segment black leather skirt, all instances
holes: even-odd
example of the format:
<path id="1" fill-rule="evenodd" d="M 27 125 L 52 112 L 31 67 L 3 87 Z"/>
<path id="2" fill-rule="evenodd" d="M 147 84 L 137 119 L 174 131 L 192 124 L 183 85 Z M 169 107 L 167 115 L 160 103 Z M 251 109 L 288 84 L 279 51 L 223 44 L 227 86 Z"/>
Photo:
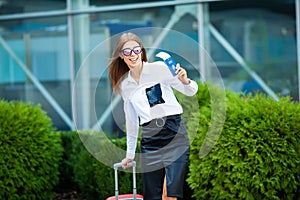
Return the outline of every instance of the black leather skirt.
<path id="1" fill-rule="evenodd" d="M 143 194 L 145 200 L 161 200 L 164 176 L 166 177 L 167 193 L 168 196 L 183 198 L 183 188 L 189 157 L 189 151 L 190 153 L 189 145 L 190 145 L 186 129 L 180 115 L 173 115 L 162 118 L 152 120 L 152 121 L 142 125 L 141 154 L 140 153 L 143 175 L 142 173 L 143 181 Z"/>
<path id="2" fill-rule="evenodd" d="M 181 115 L 173 115 L 162 118 L 155 119 L 149 122 L 142 125 L 141 153 L 141 158 L 143 171 L 153 171 L 170 164 L 176 161 L 186 162 L 187 164 L 189 157 L 189 148 L 190 144 L 188 136 L 185 125 L 181 118 Z"/>

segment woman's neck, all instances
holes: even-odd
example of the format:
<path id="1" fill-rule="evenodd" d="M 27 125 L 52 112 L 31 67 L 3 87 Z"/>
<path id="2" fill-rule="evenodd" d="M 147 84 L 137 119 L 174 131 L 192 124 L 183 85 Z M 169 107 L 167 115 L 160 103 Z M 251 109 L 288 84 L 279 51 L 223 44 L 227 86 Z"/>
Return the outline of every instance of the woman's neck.
<path id="1" fill-rule="evenodd" d="M 131 76 L 138 84 L 139 82 L 140 78 L 143 66 L 142 68 L 142 66 L 137 68 L 131 69 Z"/>

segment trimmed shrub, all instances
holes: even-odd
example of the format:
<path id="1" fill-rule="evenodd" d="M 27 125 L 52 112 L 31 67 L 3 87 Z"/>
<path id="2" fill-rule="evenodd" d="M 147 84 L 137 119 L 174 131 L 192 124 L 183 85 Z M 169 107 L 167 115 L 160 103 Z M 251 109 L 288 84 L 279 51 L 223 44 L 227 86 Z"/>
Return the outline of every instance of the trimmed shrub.
<path id="1" fill-rule="evenodd" d="M 61 144 L 61 136 L 54 131 L 51 120 L 41 108 L 39 104 L 35 106 L 29 103 L 25 103 L 14 101 L 10 102 L 0 101 L 0 188 L 0 195 L 1 199 L 51 199 L 53 194 L 52 189 L 58 182 L 58 169 L 61 156 L 63 150 Z"/>
<path id="2" fill-rule="evenodd" d="M 182 117 L 186 124 L 191 144 L 193 143 L 194 139 L 199 137 L 199 132 L 206 132 L 205 145 L 201 146 L 198 154 L 201 158 L 206 155 L 216 143 L 222 129 L 222 125 L 225 119 L 226 107 L 226 103 L 224 104 L 225 99 L 226 101 L 226 95 L 225 91 L 220 90 L 219 87 L 216 87 L 209 84 L 202 84 L 200 81 L 198 84 L 198 91 L 196 95 L 191 97 L 186 96 L 176 91 L 176 96 L 183 108 L 183 113 Z M 193 192 L 190 187 L 187 180 L 184 187 L 184 199 L 195 199 L 193 196 Z M 213 127 L 209 130 L 208 126 L 204 126 L 202 125 L 208 123 Z M 188 172 L 188 177 L 190 173 Z"/>
<path id="3" fill-rule="evenodd" d="M 79 139 L 76 137 L 78 137 L 77 132 L 71 131 L 60 131 L 59 133 L 61 134 L 62 140 L 62 145 L 64 149 L 63 153 L 62 158 L 59 165 L 59 183 L 55 186 L 54 191 L 58 193 L 76 191 L 78 190 L 78 186 L 75 182 L 74 177 L 74 172 L 73 167 L 76 162 L 76 160 L 72 160 L 74 150 L 73 149 L 74 147 L 73 140 Z"/>
<path id="4" fill-rule="evenodd" d="M 211 125 L 211 105 L 208 91 L 201 91 L 205 94 L 198 94 L 199 101 L 203 102 L 203 95 L 207 98 L 201 105 L 200 112 L 200 120 L 198 132 L 191 146 L 190 165 L 190 170 L 188 182 L 194 193 L 193 196 L 196 199 L 242 199 L 252 200 L 269 199 L 297 199 L 297 194 L 300 183 L 300 151 L 299 147 L 300 137 L 300 104 L 291 101 L 288 97 L 282 98 L 277 102 L 261 93 L 254 96 L 242 96 L 226 91 L 227 96 L 226 105 L 227 103 L 226 118 L 222 132 L 216 144 L 210 153 L 205 156 L 201 156 L 201 150 L 208 140 L 205 139 L 207 132 Z M 205 88 L 205 85 L 199 85 L 199 87 Z"/>

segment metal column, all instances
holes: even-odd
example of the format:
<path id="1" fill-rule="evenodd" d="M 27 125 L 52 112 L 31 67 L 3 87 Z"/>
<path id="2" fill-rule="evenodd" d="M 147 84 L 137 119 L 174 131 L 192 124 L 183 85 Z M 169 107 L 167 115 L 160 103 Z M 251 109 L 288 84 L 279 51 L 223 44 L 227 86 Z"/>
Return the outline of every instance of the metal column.
<path id="1" fill-rule="evenodd" d="M 73 94 L 73 88 L 75 76 L 75 72 L 74 53 L 74 47 L 73 40 L 74 42 L 73 35 L 74 35 L 73 30 L 73 26 L 72 15 L 70 14 L 67 16 L 68 34 L 68 48 L 69 54 L 70 80 L 70 91 L 71 89 L 70 95 L 71 93 L 70 99 L 71 97 L 70 102 L 72 102 Z M 72 8 L 72 5 L 71 0 L 67 0 L 67 9 L 69 12 L 69 13 L 71 12 Z M 76 111 L 76 107 L 75 105 L 75 109 L 73 106 L 72 111 Z M 75 129 L 74 124 L 72 128 L 71 126 L 71 130 L 73 130 Z M 76 105 L 76 99 L 73 99 L 75 104 Z"/>
<path id="2" fill-rule="evenodd" d="M 206 55 L 204 50 L 210 52 L 209 43 L 210 39 L 209 38 L 209 32 L 207 28 L 209 22 L 208 9 L 208 4 L 206 3 L 199 3 L 198 5 L 198 9 L 197 16 L 195 16 L 198 20 L 198 27 L 199 55 L 200 61 L 199 59 L 200 73 L 202 81 L 203 82 L 209 80 L 210 80 L 210 68 L 208 64 Z"/>
<path id="3" fill-rule="evenodd" d="M 74 45 L 74 49 L 73 54 L 75 55 L 74 60 L 75 58 L 75 70 L 78 75 L 76 78 L 76 85 L 74 88 L 76 89 L 72 95 L 75 101 L 75 108 L 76 112 L 74 117 L 76 122 L 76 129 L 89 129 L 90 125 L 90 111 L 91 113 L 90 104 L 90 97 L 91 99 L 90 90 L 90 73 L 88 63 L 82 68 L 81 65 L 89 52 L 90 47 L 90 27 L 89 14 L 82 14 L 73 16 L 73 23 L 68 26 L 72 26 L 73 37 L 74 35 L 73 41 L 69 41 Z M 72 2 L 73 9 L 76 10 L 87 9 L 89 6 L 89 0 L 77 0 Z M 77 72 L 80 71 L 80 73 Z"/>

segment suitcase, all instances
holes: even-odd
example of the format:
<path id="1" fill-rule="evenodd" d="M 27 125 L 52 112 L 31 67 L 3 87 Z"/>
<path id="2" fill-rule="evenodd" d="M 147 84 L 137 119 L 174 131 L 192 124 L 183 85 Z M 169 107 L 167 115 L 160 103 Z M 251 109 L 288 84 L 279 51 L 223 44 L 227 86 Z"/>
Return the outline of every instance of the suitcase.
<path id="1" fill-rule="evenodd" d="M 119 195 L 118 186 L 118 167 L 119 169 L 122 165 L 123 164 L 119 163 L 114 164 L 114 168 L 115 182 L 115 196 L 108 197 L 106 200 L 143 200 L 143 196 L 139 194 L 137 194 L 136 183 L 136 162 L 134 161 L 132 161 L 133 179 L 133 194 L 125 194 Z"/>

